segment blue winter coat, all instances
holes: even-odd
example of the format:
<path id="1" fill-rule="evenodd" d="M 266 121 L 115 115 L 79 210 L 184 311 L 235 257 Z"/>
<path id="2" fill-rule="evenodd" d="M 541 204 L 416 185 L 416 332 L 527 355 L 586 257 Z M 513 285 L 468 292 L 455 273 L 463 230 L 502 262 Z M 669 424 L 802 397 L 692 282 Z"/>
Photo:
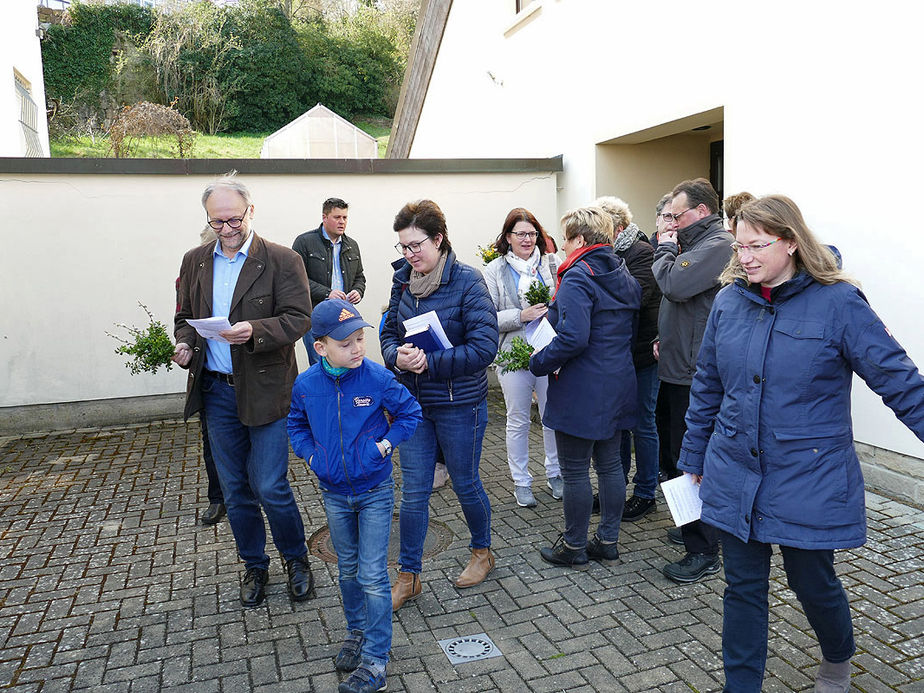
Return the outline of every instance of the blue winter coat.
<path id="1" fill-rule="evenodd" d="M 417 299 L 408 289 L 411 266 L 404 258 L 396 262 L 390 301 L 380 339 L 383 357 L 387 367 L 396 368 L 397 348 L 404 343 L 405 330 L 403 322 L 411 317 L 435 310 L 450 342 L 455 346 L 449 349 L 434 351 L 427 354 L 427 369 L 421 374 L 402 372 L 398 374 L 399 381 L 406 386 L 422 405 L 456 405 L 475 404 L 486 398 L 488 387 L 486 370 L 497 354 L 499 336 L 497 314 L 484 280 L 477 270 L 456 260 L 455 252 L 449 251 L 439 288 L 428 297 Z"/>
<path id="2" fill-rule="evenodd" d="M 613 437 L 617 431 L 632 428 L 637 418 L 636 378 L 632 355 L 635 319 L 641 303 L 641 288 L 611 246 L 593 248 L 563 272 L 560 285 L 546 315 L 558 334 L 550 344 L 530 358 L 530 371 L 537 376 L 559 373 L 549 377 L 547 401 L 543 422 L 549 428 L 577 437 L 594 440 L 605 440 Z"/>
<path id="3" fill-rule="evenodd" d="M 421 419 L 421 408 L 404 386 L 397 382 L 393 374 L 378 363 L 365 359 L 360 366 L 336 377 L 326 372 L 319 362 L 295 378 L 287 427 L 292 447 L 296 455 L 308 461 L 323 488 L 344 495 L 354 495 L 365 492 L 386 480 L 392 473 L 391 454 L 383 458 L 376 444 L 386 437 L 395 448 L 412 435 Z M 384 413 L 385 409 L 394 419 L 390 427 Z"/>
<path id="4" fill-rule="evenodd" d="M 867 303 L 861 291 L 848 283 L 822 285 L 803 272 L 771 291 L 772 304 L 741 280 L 719 292 L 709 317 L 692 386 L 679 469 L 701 475 L 702 520 L 740 538 L 807 549 L 855 548 L 865 543 L 866 527 L 863 478 L 854 446 L 850 409 L 852 376 L 856 372 L 918 437 L 924 440 L 924 379 Z"/>

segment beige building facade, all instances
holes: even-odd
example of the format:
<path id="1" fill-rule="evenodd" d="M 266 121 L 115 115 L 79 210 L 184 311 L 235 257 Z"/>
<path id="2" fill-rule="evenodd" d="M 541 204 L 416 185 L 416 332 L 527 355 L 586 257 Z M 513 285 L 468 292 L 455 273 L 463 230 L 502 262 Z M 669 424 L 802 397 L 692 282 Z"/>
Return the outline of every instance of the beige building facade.
<path id="1" fill-rule="evenodd" d="M 774 3 L 708 2 L 627 3 L 597 0 L 427 0 L 408 74 L 419 88 L 403 94 L 388 156 L 431 157 L 489 156 L 563 156 L 555 215 L 606 194 L 628 200 L 642 229 L 654 231 L 654 203 L 678 181 L 695 176 L 711 177 L 724 192 L 783 193 L 795 199 L 818 236 L 841 250 L 846 270 L 859 279 L 873 307 L 918 364 L 924 366 L 924 293 L 918 275 L 924 263 L 924 241 L 912 212 L 923 183 L 924 136 L 913 96 L 924 55 L 919 35 L 924 9 L 915 3 L 803 2 L 788 0 Z M 906 462 L 894 481 L 918 484 L 917 500 L 924 500 L 924 447 L 860 380 L 854 385 L 855 438 L 882 455 L 894 454 Z M 554 227 L 555 216 L 539 218 Z"/>

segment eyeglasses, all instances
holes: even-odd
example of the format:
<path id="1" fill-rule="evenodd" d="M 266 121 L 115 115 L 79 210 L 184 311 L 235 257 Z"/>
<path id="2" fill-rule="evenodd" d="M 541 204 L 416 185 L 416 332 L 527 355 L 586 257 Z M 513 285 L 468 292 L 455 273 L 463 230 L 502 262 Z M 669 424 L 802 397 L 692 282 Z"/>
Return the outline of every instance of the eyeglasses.
<path id="1" fill-rule="evenodd" d="M 432 240 L 429 236 L 419 241 L 410 243 L 406 245 L 399 242 L 394 246 L 399 254 L 404 255 L 409 251 L 414 255 L 418 254 L 421 250 L 422 244 L 428 240 Z"/>
<path id="2" fill-rule="evenodd" d="M 758 253 L 766 248 L 783 239 L 778 237 L 772 241 L 766 243 L 744 244 L 736 242 L 731 243 L 731 247 L 735 252 L 740 253 L 745 250 L 747 250 L 753 254 Z"/>
<path id="3" fill-rule="evenodd" d="M 677 214 L 667 213 L 663 215 L 666 221 L 671 221 L 676 222 L 685 214 L 695 208 L 687 208 L 687 209 Z"/>
<path id="4" fill-rule="evenodd" d="M 207 218 L 208 225 L 213 229 L 219 231 L 226 225 L 232 229 L 236 229 L 240 228 L 244 220 L 245 216 L 235 217 L 227 219 L 211 219 Z M 246 211 L 242 214 L 246 215 Z"/>
<path id="5" fill-rule="evenodd" d="M 519 232 L 512 232 L 512 231 L 508 233 L 510 233 L 518 239 L 523 240 L 528 238 L 530 239 L 534 239 L 538 236 L 537 232 L 527 232 L 523 231 Z"/>
<path id="6" fill-rule="evenodd" d="M 670 213 L 663 213 L 658 216 L 662 219 L 662 220 L 669 223 L 673 221 L 674 219 L 673 215 Z"/>

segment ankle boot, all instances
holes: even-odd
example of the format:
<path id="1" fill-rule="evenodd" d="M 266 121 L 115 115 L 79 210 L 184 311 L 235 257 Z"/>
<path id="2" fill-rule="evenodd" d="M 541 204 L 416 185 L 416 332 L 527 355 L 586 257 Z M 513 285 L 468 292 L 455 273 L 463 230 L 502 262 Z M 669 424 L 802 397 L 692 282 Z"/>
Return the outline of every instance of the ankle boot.
<path id="1" fill-rule="evenodd" d="M 393 611 L 397 611 L 407 601 L 415 598 L 421 594 L 422 590 L 421 582 L 418 574 L 399 571 L 397 576 L 397 580 L 391 590 L 392 604 Z"/>
<path id="2" fill-rule="evenodd" d="M 484 548 L 480 549 L 472 549 L 471 557 L 467 566 L 456 580 L 455 585 L 461 588 L 471 587 L 480 584 L 495 567 L 495 560 L 489 548 Z"/>
<path id="3" fill-rule="evenodd" d="M 814 689 L 816 693 L 847 693 L 850 689 L 850 676 L 851 666 L 849 660 L 838 663 L 832 663 L 823 658 L 816 676 Z"/>

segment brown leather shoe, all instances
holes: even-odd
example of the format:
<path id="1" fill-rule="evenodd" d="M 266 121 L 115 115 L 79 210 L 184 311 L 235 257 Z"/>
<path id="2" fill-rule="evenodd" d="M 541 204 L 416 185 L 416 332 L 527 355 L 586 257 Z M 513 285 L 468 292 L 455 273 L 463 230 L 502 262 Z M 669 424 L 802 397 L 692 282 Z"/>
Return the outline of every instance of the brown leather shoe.
<path id="1" fill-rule="evenodd" d="M 489 548 L 484 548 L 480 549 L 472 549 L 471 557 L 467 566 L 456 580 L 455 585 L 461 588 L 471 587 L 480 584 L 495 567 L 495 560 Z"/>
<path id="2" fill-rule="evenodd" d="M 392 603 L 393 612 L 398 610 L 406 601 L 414 599 L 421 594 L 422 590 L 421 582 L 418 574 L 399 571 L 397 575 L 397 579 L 391 591 Z"/>

